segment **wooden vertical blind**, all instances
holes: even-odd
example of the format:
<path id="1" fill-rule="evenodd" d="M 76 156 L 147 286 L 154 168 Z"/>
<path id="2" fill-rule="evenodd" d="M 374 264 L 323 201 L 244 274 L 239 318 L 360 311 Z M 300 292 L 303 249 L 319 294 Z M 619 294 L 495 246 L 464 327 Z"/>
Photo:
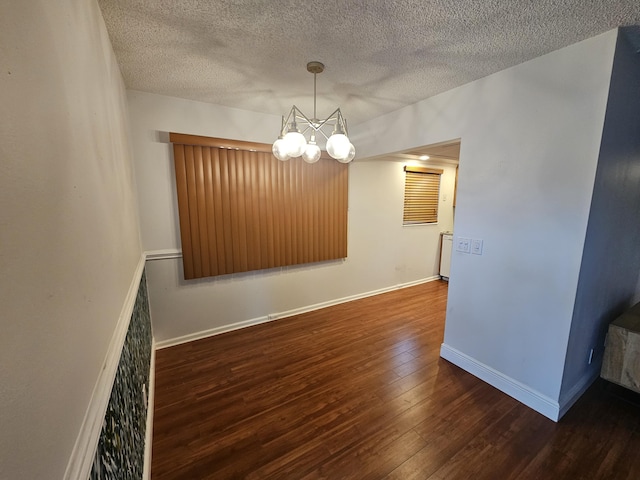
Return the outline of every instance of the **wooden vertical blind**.
<path id="1" fill-rule="evenodd" d="M 420 167 L 405 166 L 405 183 L 404 202 L 403 225 L 433 223 L 437 223 L 439 197 L 440 181 L 443 170 L 439 169 Z"/>
<path id="2" fill-rule="evenodd" d="M 170 138 L 173 143 L 181 237 L 185 279 L 190 279 L 343 258 L 347 256 L 347 220 L 348 166 L 333 160 L 322 160 L 310 165 L 297 158 L 282 163 L 271 154 L 271 145 L 235 141 L 171 133 Z"/>

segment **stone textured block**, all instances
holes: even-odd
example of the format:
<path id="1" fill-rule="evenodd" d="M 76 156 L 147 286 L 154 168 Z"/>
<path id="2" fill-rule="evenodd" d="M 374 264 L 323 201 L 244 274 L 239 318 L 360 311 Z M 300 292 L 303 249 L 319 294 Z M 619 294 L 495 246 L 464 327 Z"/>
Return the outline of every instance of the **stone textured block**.
<path id="1" fill-rule="evenodd" d="M 640 393 L 640 302 L 620 316 L 609 326 L 601 373 L 602 378 Z"/>

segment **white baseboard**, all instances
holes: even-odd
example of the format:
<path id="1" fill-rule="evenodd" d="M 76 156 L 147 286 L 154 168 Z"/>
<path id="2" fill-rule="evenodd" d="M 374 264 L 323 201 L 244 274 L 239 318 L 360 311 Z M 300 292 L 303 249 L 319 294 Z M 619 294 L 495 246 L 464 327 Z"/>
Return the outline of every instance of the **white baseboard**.
<path id="1" fill-rule="evenodd" d="M 269 320 L 284 318 L 309 312 L 336 305 L 360 299 L 385 293 L 392 291 L 417 285 L 440 279 L 439 275 L 427 278 L 383 288 L 371 291 L 340 298 L 302 307 L 268 315 Z"/>
<path id="2" fill-rule="evenodd" d="M 155 384 L 155 341 L 152 339 L 151 359 L 149 377 L 149 387 L 148 397 L 146 430 L 144 463 L 143 474 L 143 480 L 150 480 L 151 478 L 152 441 L 153 437 L 154 400 Z"/>
<path id="3" fill-rule="evenodd" d="M 388 287 L 332 300 L 285 311 L 273 313 L 267 315 L 230 324 L 158 342 L 156 348 L 161 349 L 201 339 L 239 329 L 275 320 L 293 316 L 352 301 L 400 289 L 418 285 L 440 279 L 440 276 L 435 276 L 395 285 Z"/>
<path id="4" fill-rule="evenodd" d="M 599 376 L 599 370 L 590 372 L 579 380 L 565 395 L 561 395 L 560 402 L 559 418 L 562 418 L 564 415 L 586 391 L 595 381 Z"/>
<path id="5" fill-rule="evenodd" d="M 268 315 L 235 323 L 209 329 L 162 341 L 156 342 L 156 349 L 161 349 L 201 339 L 235 330 L 242 328 L 267 322 L 271 320 Z"/>
<path id="6" fill-rule="evenodd" d="M 559 403 L 551 398 L 523 384 L 512 378 L 507 376 L 496 370 L 443 343 L 441 346 L 440 356 L 524 404 L 552 420 L 557 422 L 561 416 Z"/>
<path id="7" fill-rule="evenodd" d="M 126 297 L 114 332 L 112 336 L 104 363 L 94 387 L 93 392 L 63 478 L 67 480 L 86 480 L 90 474 L 110 396 L 135 303 L 145 264 L 146 256 L 142 254 L 137 266 Z"/>

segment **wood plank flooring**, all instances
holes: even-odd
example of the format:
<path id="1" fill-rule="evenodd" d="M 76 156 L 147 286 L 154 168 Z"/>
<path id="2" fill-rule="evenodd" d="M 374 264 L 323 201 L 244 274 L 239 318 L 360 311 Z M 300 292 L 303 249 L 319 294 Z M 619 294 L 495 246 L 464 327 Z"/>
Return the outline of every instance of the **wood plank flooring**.
<path id="1" fill-rule="evenodd" d="M 558 425 L 439 357 L 439 348 L 443 338 L 447 283 L 436 281 L 157 351 L 152 471 L 152 480 L 183 479 L 421 479 L 640 479 L 640 407 L 633 403 L 638 397 L 623 398 L 626 393 L 601 380 L 595 383 Z"/>

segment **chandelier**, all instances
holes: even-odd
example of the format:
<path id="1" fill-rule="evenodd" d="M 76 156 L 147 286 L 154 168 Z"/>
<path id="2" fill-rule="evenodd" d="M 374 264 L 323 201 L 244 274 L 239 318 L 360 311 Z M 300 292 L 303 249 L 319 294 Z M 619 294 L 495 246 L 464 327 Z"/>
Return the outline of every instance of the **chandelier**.
<path id="1" fill-rule="evenodd" d="M 287 116 L 282 118 L 282 124 L 279 137 L 274 143 L 272 149 L 274 156 L 282 161 L 301 156 L 308 163 L 315 163 L 321 158 L 321 150 L 317 143 L 317 138 L 325 137 L 326 143 L 326 151 L 333 158 L 342 163 L 350 163 L 355 156 L 355 149 L 347 135 L 347 124 L 338 107 L 330 116 L 323 120 L 318 120 L 316 113 L 316 75 L 324 71 L 324 65 L 316 61 L 307 63 L 307 70 L 314 75 L 313 117 L 311 120 L 294 105 Z M 331 131 L 329 135 L 324 130 Z"/>

